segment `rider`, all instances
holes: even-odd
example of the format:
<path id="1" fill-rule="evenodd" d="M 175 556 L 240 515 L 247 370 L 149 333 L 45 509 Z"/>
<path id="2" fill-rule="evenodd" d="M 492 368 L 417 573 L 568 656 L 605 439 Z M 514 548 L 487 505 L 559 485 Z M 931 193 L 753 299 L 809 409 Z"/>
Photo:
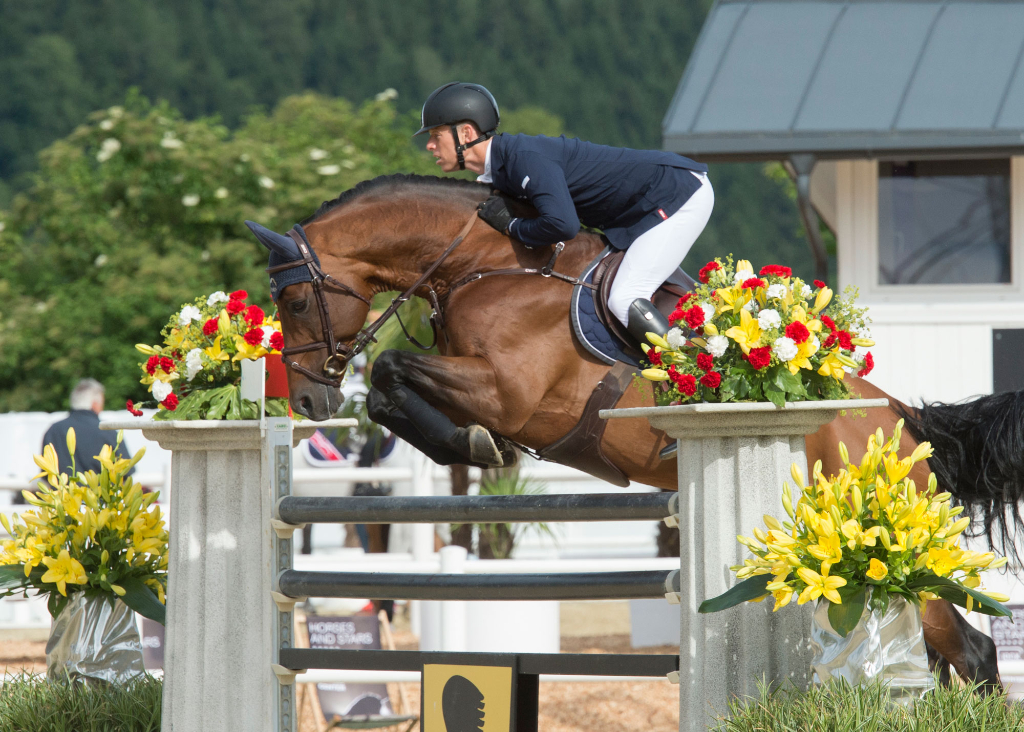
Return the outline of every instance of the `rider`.
<path id="1" fill-rule="evenodd" d="M 654 292 L 674 272 L 704 228 L 713 209 L 714 196 L 705 165 L 670 152 L 607 147 L 563 136 L 557 138 L 496 133 L 499 121 L 498 105 L 488 90 L 477 84 L 451 82 L 433 91 L 422 107 L 420 134 L 430 132 L 426 146 L 444 172 L 467 169 L 479 174 L 478 180 L 511 197 L 526 200 L 539 212 L 536 218 L 514 218 L 501 196 L 493 195 L 480 205 L 480 217 L 494 228 L 530 247 L 542 247 L 576 237 L 582 223 L 602 230 L 613 247 L 626 251 L 609 295 L 609 309 L 639 342 L 646 343 L 645 332 L 667 333 L 670 324 L 650 301 Z"/>

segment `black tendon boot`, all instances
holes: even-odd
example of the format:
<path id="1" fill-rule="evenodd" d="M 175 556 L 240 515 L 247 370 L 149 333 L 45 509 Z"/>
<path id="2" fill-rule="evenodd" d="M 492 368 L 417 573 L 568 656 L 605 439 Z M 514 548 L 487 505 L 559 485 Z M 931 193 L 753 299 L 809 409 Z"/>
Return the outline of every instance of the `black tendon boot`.
<path id="1" fill-rule="evenodd" d="M 627 321 L 627 331 L 641 344 L 651 345 L 645 334 L 651 332 L 663 337 L 671 327 L 667 319 L 653 304 L 650 300 L 639 298 L 634 300 L 628 308 Z"/>

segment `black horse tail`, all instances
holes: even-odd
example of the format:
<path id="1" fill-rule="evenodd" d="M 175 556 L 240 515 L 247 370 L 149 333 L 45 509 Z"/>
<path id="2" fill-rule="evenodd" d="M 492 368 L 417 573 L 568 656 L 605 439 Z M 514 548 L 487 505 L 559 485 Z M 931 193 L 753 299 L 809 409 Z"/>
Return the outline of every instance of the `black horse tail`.
<path id="1" fill-rule="evenodd" d="M 905 427 L 917 442 L 929 441 L 935 452 L 928 462 L 941 490 L 950 492 L 957 504 L 964 506 L 964 515 L 981 524 L 965 532 L 968 536 L 985 537 L 992 549 L 1009 557 L 1012 564 L 1019 568 L 1023 565 L 1014 540 L 1017 535 L 1024 536 L 1024 521 L 1021 514 L 1021 502 L 1024 497 L 1024 390 L 978 397 L 972 400 L 952 404 L 936 402 L 915 409 L 896 405 L 896 412 L 905 419 Z"/>

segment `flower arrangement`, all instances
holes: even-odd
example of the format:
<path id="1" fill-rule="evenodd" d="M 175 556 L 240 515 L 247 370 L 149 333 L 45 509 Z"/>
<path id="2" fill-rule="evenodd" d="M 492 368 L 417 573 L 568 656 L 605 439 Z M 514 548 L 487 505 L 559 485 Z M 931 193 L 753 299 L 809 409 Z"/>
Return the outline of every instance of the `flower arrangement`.
<path id="1" fill-rule="evenodd" d="M 162 346 L 136 344 L 136 349 L 149 358 L 140 365 L 143 372 L 142 383 L 148 386 L 154 400 L 137 405 L 130 401 L 126 405 L 131 414 L 141 416 L 140 406 L 156 406 L 159 410 L 153 419 L 259 419 L 259 405 L 240 398 L 241 359 L 261 359 L 269 354 L 279 354 L 283 344 L 280 323 L 257 305 L 245 305 L 248 292 L 241 290 L 228 294 L 218 291 L 184 306 L 172 316 L 161 333 L 165 339 Z M 266 398 L 266 411 L 269 416 L 287 416 L 287 398 Z"/>
<path id="2" fill-rule="evenodd" d="M 168 535 L 155 492 L 146 494 L 126 473 L 146 452 L 141 448 L 132 459 L 117 458 L 117 453 L 106 444 L 97 458 L 103 467 L 98 475 L 92 471 L 68 475 L 59 471 L 57 455 L 52 445 L 45 446 L 43 455 L 33 458 L 42 471 L 33 480 L 46 476 L 46 483 L 37 494 L 24 490 L 25 500 L 36 508 L 8 519 L 0 513 L 0 521 L 11 538 L 0 542 L 0 598 L 34 589 L 48 595 L 48 610 L 55 619 L 75 592 L 120 599 L 133 610 L 163 623 L 168 560 Z M 74 456 L 76 440 L 73 428 L 66 433 L 69 453 Z"/>
<path id="3" fill-rule="evenodd" d="M 867 337 L 867 312 L 854 306 L 855 294 L 836 298 L 824 282 L 815 281 L 812 287 L 793 275 L 789 267 L 765 265 L 756 276 L 748 260 L 734 264 L 730 255 L 725 262 L 716 258 L 700 270 L 697 289 L 681 298 L 669 319 L 673 326 L 666 334 L 646 334 L 652 345 L 642 344 L 649 367 L 642 371 L 643 378 L 663 384 L 655 393 L 659 405 L 691 402 L 770 401 L 781 407 L 786 401 L 842 399 L 850 396 L 843 378 L 848 372 L 866 376 L 875 365 L 869 349 L 875 343 Z"/>
<path id="4" fill-rule="evenodd" d="M 838 476 L 824 477 L 819 461 L 814 467 L 811 485 L 805 485 L 801 470 L 794 463 L 791 472 L 800 494 L 795 504 L 788 483 L 784 483 L 782 502 L 790 520 L 780 521 L 766 514 L 764 530 L 755 527 L 752 538 L 740 536 L 737 541 L 748 547 L 754 556 L 731 568 L 742 581 L 727 592 L 701 605 L 700 612 L 716 612 L 746 601 L 759 601 L 772 594 L 776 612 L 796 598 L 798 606 L 820 598 L 830 603 L 828 615 L 834 630 L 844 637 L 860 620 L 865 604 L 884 613 L 893 594 L 918 603 L 939 597 L 972 610 L 992 615 L 1011 616 L 1003 604 L 1009 597 L 980 590 L 980 571 L 1005 565 L 1007 558 L 960 548 L 960 537 L 971 521 L 968 517 L 957 518 L 964 507 L 950 507 L 950 493 L 936 493 L 936 477 L 930 473 L 927 489 L 919 492 L 909 474 L 914 465 L 932 454 L 930 443 L 920 443 L 908 458 L 897 458 L 903 424 L 901 419 L 888 442 L 880 429 L 868 439 L 866 452 L 859 464 L 851 463 L 844 443 L 838 446 L 845 467 Z"/>

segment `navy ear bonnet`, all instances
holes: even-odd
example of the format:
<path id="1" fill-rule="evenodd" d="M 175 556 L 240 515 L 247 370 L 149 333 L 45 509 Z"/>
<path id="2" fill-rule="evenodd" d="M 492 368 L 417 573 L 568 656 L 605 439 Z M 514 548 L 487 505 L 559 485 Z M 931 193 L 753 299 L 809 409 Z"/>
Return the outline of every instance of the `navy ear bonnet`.
<path id="1" fill-rule="evenodd" d="M 276 302 L 281 291 L 286 287 L 293 284 L 313 281 L 308 267 L 301 263 L 303 258 L 299 248 L 290 236 L 280 234 L 249 220 L 244 223 L 270 252 L 269 263 L 270 268 L 291 262 L 295 262 L 297 266 L 279 271 L 269 276 L 272 299 Z M 308 240 L 301 226 L 296 224 L 293 228 L 308 245 Z M 319 269 L 320 263 L 315 252 L 309 247 L 314 262 Z"/>

